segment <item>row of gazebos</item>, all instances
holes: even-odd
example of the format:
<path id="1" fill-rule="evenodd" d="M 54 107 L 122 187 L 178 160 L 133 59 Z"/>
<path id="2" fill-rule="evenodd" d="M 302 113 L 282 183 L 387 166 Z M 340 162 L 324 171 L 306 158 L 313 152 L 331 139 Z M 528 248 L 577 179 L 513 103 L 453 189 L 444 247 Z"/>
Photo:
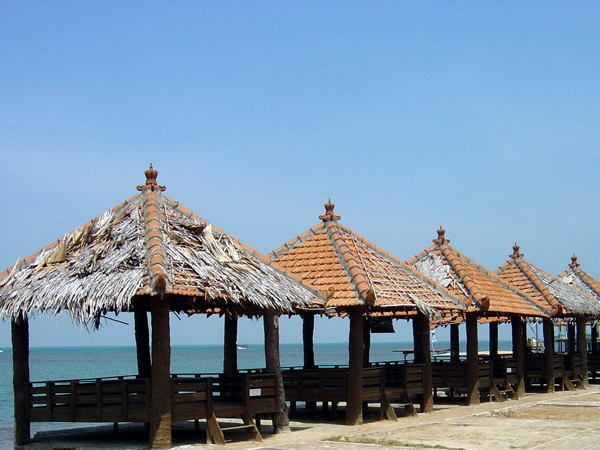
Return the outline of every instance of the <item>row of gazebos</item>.
<path id="1" fill-rule="evenodd" d="M 557 385 L 570 390 L 587 385 L 589 372 L 600 371 L 596 326 L 592 327 L 590 354 L 585 329 L 600 316 L 600 283 L 579 267 L 575 256 L 567 270 L 555 278 L 523 258 L 516 243 L 508 261 L 493 273 L 451 247 L 441 226 L 432 246 L 404 263 L 340 224 L 329 201 L 319 223 L 265 257 L 226 234 L 164 195 L 165 188 L 157 184 L 157 171 L 150 166 L 139 194 L 79 228 L 0 274 L 0 316 L 12 320 L 15 445 L 29 443 L 31 422 L 139 422 L 148 424 L 151 448 L 171 448 L 171 422 L 205 420 L 207 441 L 224 444 L 227 429 L 218 419 L 238 417 L 249 438 L 260 439 L 260 417 L 271 417 L 275 432 L 289 430 L 288 402 L 293 413 L 299 404 L 310 410 L 319 404 L 336 412 L 338 404 L 345 404 L 345 423 L 360 424 L 368 403 L 379 405 L 381 417 L 396 419 L 396 410 L 417 414 L 413 402 L 417 398 L 421 413 L 433 410 L 434 393 L 443 388 L 451 395 L 465 391 L 468 405 L 479 402 L 482 394 L 498 401 L 524 396 L 527 386 L 553 391 Z M 133 312 L 138 366 L 137 375 L 70 381 L 31 381 L 29 375 L 29 317 L 34 314 L 59 313 L 66 310 L 76 322 L 99 324 L 105 313 Z M 171 374 L 169 313 L 218 314 L 224 317 L 224 362 L 221 374 Z M 344 367 L 316 366 L 312 341 L 316 315 L 349 317 L 349 364 Z M 394 319 L 413 319 L 414 361 L 377 362 L 369 360 L 370 333 L 391 327 Z M 240 371 L 237 365 L 237 317 L 262 317 L 264 321 L 266 368 Z M 279 315 L 299 314 L 303 321 L 304 366 L 281 369 L 279 358 Z M 430 329 L 450 325 L 451 347 L 448 357 L 431 358 Z M 525 324 L 530 321 L 543 322 L 544 352 L 527 352 Z M 498 351 L 498 325 L 511 323 L 513 351 L 507 356 Z M 568 325 L 569 343 L 566 354 L 555 354 L 554 324 Z M 489 354 L 481 355 L 478 346 L 478 323 L 489 323 Z M 459 326 L 466 322 L 466 359 L 459 353 Z"/>

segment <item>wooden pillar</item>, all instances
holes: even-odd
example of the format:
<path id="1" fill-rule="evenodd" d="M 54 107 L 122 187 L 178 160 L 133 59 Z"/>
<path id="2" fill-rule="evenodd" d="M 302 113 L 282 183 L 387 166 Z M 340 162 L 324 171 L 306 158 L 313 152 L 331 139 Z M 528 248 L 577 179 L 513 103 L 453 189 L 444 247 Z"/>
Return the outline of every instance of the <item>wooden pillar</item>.
<path id="1" fill-rule="evenodd" d="M 598 353 L 598 325 L 594 323 L 591 327 L 591 352 L 594 353 Z"/>
<path id="2" fill-rule="evenodd" d="M 467 405 L 480 404 L 479 391 L 479 366 L 478 343 L 478 325 L 476 313 L 466 313 L 467 341 Z"/>
<path id="3" fill-rule="evenodd" d="M 304 368 L 315 368 L 314 340 L 315 314 L 309 312 L 302 315 L 303 348 L 304 362 Z"/>
<path id="4" fill-rule="evenodd" d="M 20 318 L 12 321 L 11 323 L 13 370 L 14 410 L 14 438 L 16 446 L 27 445 L 30 441 L 29 402 L 28 384 L 30 380 L 29 365 L 29 327 L 27 318 Z"/>
<path id="5" fill-rule="evenodd" d="M 451 351 L 450 357 L 450 361 L 457 364 L 460 360 L 460 335 L 459 324 L 451 324 L 450 327 L 450 347 L 451 345 L 450 353 Z"/>
<path id="6" fill-rule="evenodd" d="M 138 374 L 140 378 L 151 378 L 151 366 L 150 343 L 148 317 L 147 310 L 140 308 L 136 308 L 134 311 L 134 315 L 135 337 L 137 358 Z"/>
<path id="7" fill-rule="evenodd" d="M 525 349 L 523 335 L 525 332 L 525 324 L 520 317 L 514 315 L 511 319 L 512 342 L 513 358 L 517 361 L 516 374 L 516 384 L 513 388 L 518 398 L 524 398 L 525 394 Z"/>
<path id="8" fill-rule="evenodd" d="M 576 332 L 575 325 L 571 323 L 570 322 L 567 326 L 567 353 L 570 354 L 574 354 L 576 351 Z"/>
<path id="9" fill-rule="evenodd" d="M 544 319 L 543 324 L 544 346 L 545 351 L 544 354 L 544 369 L 546 376 L 547 392 L 554 392 L 555 387 L 554 366 L 553 362 L 554 358 L 554 325 L 550 319 Z"/>
<path id="10" fill-rule="evenodd" d="M 587 349 L 586 326 L 586 318 L 579 315 L 576 319 L 577 328 L 576 332 L 577 340 L 577 351 L 581 358 L 582 369 L 583 379 L 584 384 L 589 384 L 588 373 Z"/>
<path id="11" fill-rule="evenodd" d="M 152 303 L 151 311 L 152 331 L 152 356 L 151 379 L 151 406 L 150 429 L 150 448 L 171 448 L 172 443 L 171 436 L 171 393 L 170 370 L 170 339 L 169 302 L 163 298 L 157 298 Z"/>
<path id="12" fill-rule="evenodd" d="M 423 393 L 419 395 L 420 408 L 420 412 L 429 412 L 433 411 L 433 397 L 432 393 L 433 389 L 432 374 L 430 325 L 429 318 L 419 310 L 413 318 L 413 336 L 414 354 L 415 356 L 414 363 L 423 365 Z"/>
<path id="13" fill-rule="evenodd" d="M 238 318 L 234 316 L 225 316 L 224 325 L 224 348 L 223 371 L 228 374 L 236 373 L 238 371 L 237 350 L 238 322 Z"/>
<path id="14" fill-rule="evenodd" d="M 276 375 L 277 407 L 277 411 L 273 417 L 274 433 L 290 432 L 289 417 L 286 402 L 280 361 L 279 342 L 279 316 L 272 311 L 266 311 L 263 317 L 265 346 L 265 359 L 267 372 Z"/>
<path id="15" fill-rule="evenodd" d="M 363 367 L 369 367 L 370 361 L 370 356 L 371 334 L 371 330 L 370 323 L 367 317 L 363 325 Z"/>
<path id="16" fill-rule="evenodd" d="M 489 349 L 490 359 L 498 359 L 498 352 L 499 330 L 499 322 L 489 322 Z"/>
<path id="17" fill-rule="evenodd" d="M 362 388 L 363 339 L 363 334 L 364 320 L 362 307 L 357 307 L 349 311 L 350 324 L 349 339 L 349 369 L 347 395 L 348 399 L 346 407 L 346 416 L 345 423 L 348 425 L 359 425 L 363 423 L 362 408 L 362 401 L 363 397 Z"/>

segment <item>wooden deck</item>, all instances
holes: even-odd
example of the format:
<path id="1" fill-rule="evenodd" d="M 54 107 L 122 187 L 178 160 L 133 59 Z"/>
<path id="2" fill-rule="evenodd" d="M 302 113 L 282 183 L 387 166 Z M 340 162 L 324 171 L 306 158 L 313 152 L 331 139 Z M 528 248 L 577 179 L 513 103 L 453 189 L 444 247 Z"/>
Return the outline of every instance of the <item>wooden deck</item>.
<path id="1" fill-rule="evenodd" d="M 276 376 L 272 374 L 258 373 L 241 373 L 230 375 L 203 376 L 199 374 L 171 376 L 172 403 L 171 410 L 172 421 L 199 420 L 207 420 L 207 442 L 225 444 L 223 432 L 229 429 L 218 425 L 218 418 L 239 417 L 244 424 L 234 428 L 246 428 L 248 437 L 254 440 L 260 440 L 260 434 L 253 418 L 275 413 L 277 406 Z M 28 422 L 141 422 L 146 423 L 150 421 L 150 380 L 129 376 L 120 377 L 77 380 L 33 382 L 27 384 L 29 401 Z"/>
<path id="2" fill-rule="evenodd" d="M 390 420 L 396 420 L 397 417 L 390 401 L 394 398 L 406 415 L 412 415 L 417 413 L 409 396 L 423 394 L 423 365 L 398 362 L 387 362 L 383 363 L 372 363 L 370 367 L 362 368 L 362 403 L 374 402 L 379 403 L 381 418 L 385 417 Z M 344 403 L 348 401 L 348 380 L 349 368 L 336 366 L 338 367 L 318 367 L 309 369 L 295 368 L 290 368 L 283 371 L 283 375 L 286 400 L 290 402 L 292 412 L 296 411 L 296 402 L 314 403 L 321 403 L 326 410 L 330 403 L 335 416 L 338 403 Z"/>

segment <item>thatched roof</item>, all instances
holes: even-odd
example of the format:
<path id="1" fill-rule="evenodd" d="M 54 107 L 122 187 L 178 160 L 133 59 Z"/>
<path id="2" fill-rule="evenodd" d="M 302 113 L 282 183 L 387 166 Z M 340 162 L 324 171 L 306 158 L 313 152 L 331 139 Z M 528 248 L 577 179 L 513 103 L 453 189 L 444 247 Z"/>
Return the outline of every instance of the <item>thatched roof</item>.
<path id="1" fill-rule="evenodd" d="M 274 265 L 269 260 L 163 195 L 164 187 L 156 185 L 157 172 L 151 168 L 146 173 L 147 183 L 137 188 L 141 193 L 110 210 L 0 274 L 0 317 L 13 318 L 38 313 L 54 315 L 66 310 L 78 322 L 86 322 L 108 312 L 131 311 L 134 307 L 147 308 L 151 297 L 168 295 L 172 310 L 189 312 L 215 313 L 224 312 L 237 315 L 258 315 L 265 310 L 273 310 L 279 313 L 291 313 L 298 307 L 311 306 L 322 297 L 314 290 L 296 280 Z"/>
<path id="2" fill-rule="evenodd" d="M 345 309 L 359 306 L 368 308 L 370 315 L 404 317 L 416 314 L 419 310 L 431 317 L 458 314 L 464 310 L 464 305 L 456 298 L 397 258 L 384 251 L 350 229 L 337 222 L 341 218 L 334 213 L 334 205 L 329 201 L 325 206 L 326 214 L 320 216 L 321 222 L 304 233 L 270 253 L 270 258 L 279 264 L 292 274 L 318 288 L 328 296 L 327 307 L 334 308 L 342 314 Z"/>
<path id="3" fill-rule="evenodd" d="M 600 301 L 600 281 L 585 271 L 580 268 L 580 265 L 577 261 L 577 257 L 573 254 L 569 268 L 557 276 L 563 281 L 563 282 L 574 287 L 581 292 L 597 301 Z"/>
<path id="4" fill-rule="evenodd" d="M 524 259 L 519 246 L 515 245 L 508 261 L 495 271 L 499 276 L 514 287 L 527 295 L 540 305 L 550 311 L 554 317 L 584 316 L 592 318 L 600 316 L 600 304 L 573 287 L 561 281 L 560 277 L 555 277 L 528 261 Z"/>
<path id="5" fill-rule="evenodd" d="M 525 317 L 544 317 L 549 314 L 537 305 L 529 298 L 510 286 L 490 271 L 449 245 L 450 240 L 445 237 L 445 229 L 441 228 L 437 231 L 439 237 L 433 240 L 434 244 L 408 261 L 409 265 L 432 279 L 468 305 L 468 311 L 477 313 L 482 321 L 508 320 L 513 315 Z"/>

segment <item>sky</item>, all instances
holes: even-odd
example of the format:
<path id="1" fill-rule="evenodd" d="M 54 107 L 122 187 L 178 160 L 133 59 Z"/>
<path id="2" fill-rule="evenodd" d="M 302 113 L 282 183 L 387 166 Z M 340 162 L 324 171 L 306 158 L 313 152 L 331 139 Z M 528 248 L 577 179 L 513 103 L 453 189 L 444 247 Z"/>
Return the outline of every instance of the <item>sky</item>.
<path id="1" fill-rule="evenodd" d="M 0 271 L 136 194 L 136 186 L 145 182 L 143 171 L 152 163 L 168 196 L 265 255 L 317 223 L 330 197 L 341 223 L 404 261 L 429 246 L 441 224 L 454 247 L 492 271 L 506 261 L 517 241 L 525 258 L 554 275 L 562 272 L 576 253 L 583 269 L 600 278 L 598 171 L 600 164 L 600 3 L 588 1 L 470 2 L 464 1 L 102 1 L 0 1 L 0 154 L 2 166 L 2 206 L 0 213 Z M 132 319 L 126 315 L 118 315 L 127 325 L 111 321 L 95 332 L 73 325 L 68 318 L 36 318 L 30 323 L 31 346 L 100 345 L 133 345 Z M 173 344 L 217 344 L 222 342 L 222 323 L 216 317 L 172 318 Z M 339 319 L 317 321 L 315 342 L 346 342 L 349 324 Z M 240 323 L 240 342 L 261 343 L 262 323 L 245 320 Z M 280 332 L 283 343 L 301 342 L 300 321 L 283 317 Z M 396 334 L 375 337 L 384 340 L 409 340 L 410 328 L 403 323 Z M 10 346 L 10 324 L 0 321 L 0 348 Z"/>

